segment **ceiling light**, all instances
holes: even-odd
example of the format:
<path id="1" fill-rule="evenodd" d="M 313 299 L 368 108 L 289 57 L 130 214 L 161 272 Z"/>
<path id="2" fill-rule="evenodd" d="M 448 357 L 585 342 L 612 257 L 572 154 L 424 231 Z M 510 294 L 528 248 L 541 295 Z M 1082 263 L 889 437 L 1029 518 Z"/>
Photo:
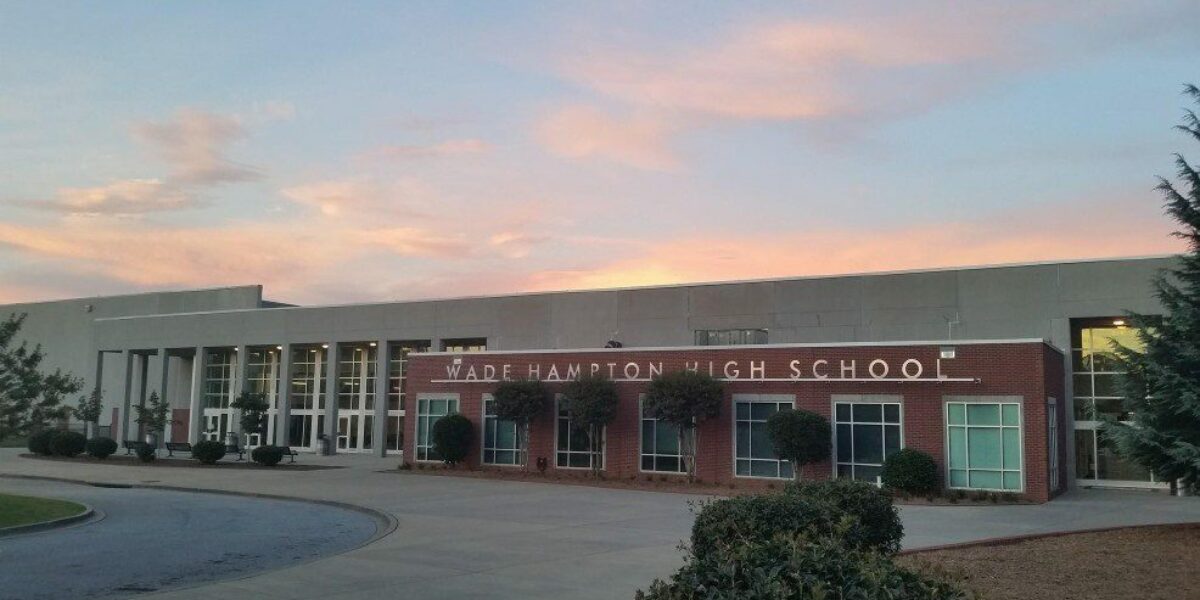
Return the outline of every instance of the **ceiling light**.
<path id="1" fill-rule="evenodd" d="M 1118 327 L 1122 327 L 1126 325 L 1126 321 L 1122 319 L 1115 319 L 1112 324 Z"/>

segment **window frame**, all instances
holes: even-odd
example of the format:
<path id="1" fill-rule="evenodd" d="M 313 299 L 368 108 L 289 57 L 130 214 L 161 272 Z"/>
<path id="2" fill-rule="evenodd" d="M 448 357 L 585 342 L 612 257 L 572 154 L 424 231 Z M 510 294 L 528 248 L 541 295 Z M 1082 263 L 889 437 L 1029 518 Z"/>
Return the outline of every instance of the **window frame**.
<path id="1" fill-rule="evenodd" d="M 832 432 L 831 473 L 833 478 L 838 479 L 838 467 L 842 464 L 851 465 L 852 470 L 855 466 L 877 466 L 882 468 L 882 463 L 876 465 L 868 463 L 846 462 L 839 460 L 838 451 L 838 424 L 845 424 L 852 425 L 859 424 L 853 420 L 853 408 L 850 422 L 840 422 L 837 417 L 837 405 L 842 404 L 854 405 L 859 404 L 872 404 L 881 406 L 891 404 L 897 405 L 899 410 L 899 420 L 896 424 L 883 422 L 878 423 L 864 422 L 860 424 L 878 424 L 883 427 L 898 425 L 900 445 L 898 451 L 906 448 L 905 435 L 905 423 L 904 396 L 899 394 L 831 394 L 830 421 Z M 887 457 L 886 444 L 886 433 L 881 430 L 884 436 L 883 443 L 884 461 Z M 849 479 L 857 480 L 853 475 Z"/>
<path id="2" fill-rule="evenodd" d="M 482 465 L 500 467 L 523 467 L 527 465 L 528 458 L 526 450 L 521 448 L 519 426 L 514 422 L 503 420 L 494 415 L 489 415 L 487 410 L 489 402 L 494 402 L 494 396 L 490 393 L 483 393 L 480 400 L 481 420 L 480 443 L 480 460 Z M 515 448 L 499 448 L 487 446 L 487 431 L 489 419 L 494 420 L 498 428 L 500 422 L 512 423 L 517 444 Z M 488 450 L 495 451 L 513 451 L 519 459 L 517 463 L 506 463 L 490 462 L 486 460 Z M 528 439 L 528 424 L 526 424 L 525 431 L 526 438 Z"/>
<path id="3" fill-rule="evenodd" d="M 420 442 L 420 435 L 422 419 L 422 415 L 420 411 L 421 401 L 438 400 L 446 400 L 452 403 L 448 409 L 445 415 L 438 415 L 439 418 L 459 412 L 461 408 L 460 393 L 422 393 L 417 395 L 416 402 L 416 419 L 414 423 L 413 450 L 413 461 L 424 463 L 438 463 L 443 462 L 440 458 L 430 459 L 421 457 L 421 448 L 427 448 L 427 458 L 432 450 L 433 444 L 422 446 Z M 429 428 L 432 428 L 432 421 Z"/>
<path id="4" fill-rule="evenodd" d="M 643 429 L 646 421 L 654 421 L 656 435 L 659 420 L 653 417 L 647 418 L 644 413 L 644 402 L 646 394 L 639 394 L 638 407 L 638 426 L 637 430 L 638 442 L 638 469 L 640 473 L 670 475 L 687 475 L 687 471 L 683 453 L 682 455 L 684 431 L 679 431 L 677 436 L 680 453 L 676 455 L 661 454 L 656 452 L 647 455 L 643 442 Z M 655 457 L 654 463 L 657 467 L 657 457 L 674 457 L 678 459 L 679 470 L 675 471 L 649 470 L 642 468 L 642 460 L 647 456 Z M 693 446 L 698 455 L 697 433 L 696 428 L 692 427 L 685 431 L 690 431 L 693 437 Z"/>
<path id="5" fill-rule="evenodd" d="M 564 399 L 563 394 L 555 394 L 555 400 L 554 460 L 554 468 L 569 470 L 592 470 L 595 466 L 591 464 L 595 457 L 595 453 L 590 450 L 586 453 L 589 457 L 589 465 L 584 467 L 570 466 L 569 455 L 585 453 L 580 451 L 573 451 L 569 449 L 570 444 L 568 440 L 568 450 L 558 450 L 560 421 L 562 421 L 560 404 Z M 605 471 L 607 464 L 607 452 L 608 448 L 607 439 L 607 425 L 601 429 L 600 440 L 602 447 L 600 454 L 600 465 L 598 470 Z M 568 454 L 567 466 L 560 466 L 558 462 L 560 452 Z M 567 420 L 570 424 L 569 410 Z M 589 439 L 589 449 L 592 443 Z"/>
<path id="6" fill-rule="evenodd" d="M 792 466 L 793 475 L 789 477 L 781 476 L 741 475 L 737 473 L 738 449 L 737 426 L 739 421 L 737 417 L 737 406 L 739 402 L 773 404 L 777 405 L 788 403 L 792 409 L 796 409 L 796 396 L 792 394 L 739 394 L 731 395 L 731 442 L 732 473 L 734 478 L 741 479 L 753 479 L 769 481 L 786 481 L 794 479 L 796 465 L 791 465 L 790 461 L 778 458 L 774 459 L 778 464 L 787 463 Z M 770 459 L 745 458 L 741 460 L 758 460 L 765 461 Z M 782 467 L 778 470 L 782 473 Z"/>
<path id="7" fill-rule="evenodd" d="M 1006 493 L 1020 494 L 1026 492 L 1026 478 L 1028 474 L 1025 447 L 1024 398 L 1020 396 L 946 396 L 942 400 L 944 449 L 945 454 L 944 479 L 946 489 L 955 490 Z M 952 425 L 968 430 L 973 427 L 978 428 L 999 429 L 1001 433 L 1001 465 L 999 469 L 970 468 L 969 434 L 967 438 L 967 465 L 965 469 L 969 486 L 971 471 L 1000 471 L 1002 486 L 1005 473 L 1014 469 L 1005 469 L 1003 465 L 1003 429 L 1018 429 L 1019 476 L 1020 485 L 1017 489 L 953 486 L 951 475 L 951 426 L 949 422 L 950 412 L 948 407 L 952 404 L 962 404 L 964 408 L 964 422 L 960 425 Z M 1000 412 L 1000 425 L 969 425 L 966 416 L 966 406 L 981 405 L 997 405 Z M 1018 410 L 1018 424 L 1014 426 L 1003 424 L 1003 405 L 1016 405 Z"/>

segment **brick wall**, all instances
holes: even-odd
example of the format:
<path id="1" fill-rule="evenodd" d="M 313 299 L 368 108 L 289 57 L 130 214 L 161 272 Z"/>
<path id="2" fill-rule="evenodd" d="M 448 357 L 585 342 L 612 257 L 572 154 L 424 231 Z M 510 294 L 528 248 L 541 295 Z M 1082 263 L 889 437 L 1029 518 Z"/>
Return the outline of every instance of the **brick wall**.
<path id="1" fill-rule="evenodd" d="M 923 367 L 922 379 L 936 377 L 940 345 L 827 346 L 773 346 L 647 350 L 625 349 L 569 352 L 487 353 L 459 355 L 458 381 L 444 382 L 456 356 L 440 354 L 412 355 L 409 362 L 406 429 L 406 462 L 415 459 L 416 400 L 422 393 L 458 393 L 461 412 L 479 426 L 482 421 L 481 396 L 494 390 L 496 382 L 462 381 L 473 370 L 477 379 L 494 369 L 494 378 L 501 378 L 506 364 L 511 377 L 528 377 L 530 365 L 539 365 L 538 374 L 552 391 L 561 391 L 569 366 L 577 364 L 587 373 L 595 363 L 603 375 L 613 374 L 621 398 L 617 419 L 607 430 L 605 475 L 617 478 L 646 477 L 639 469 L 639 396 L 648 387 L 648 381 L 622 381 L 627 374 L 646 380 L 652 363 L 667 372 L 694 366 L 722 377 L 727 362 L 736 361 L 737 378 L 725 382 L 726 401 L 719 417 L 702 423 L 697 430 L 697 476 L 704 481 L 740 487 L 765 487 L 770 481 L 733 476 L 733 394 L 784 394 L 794 396 L 796 407 L 831 417 L 833 394 L 883 394 L 903 397 L 903 445 L 932 454 L 945 474 L 945 434 L 943 404 L 944 396 L 1021 396 L 1023 401 L 1025 496 L 1038 503 L 1049 499 L 1046 406 L 1047 396 L 1057 397 L 1060 422 L 1060 461 L 1066 460 L 1062 360 L 1057 350 L 1038 342 L 955 344 L 956 358 L 941 361 L 941 375 L 948 378 L 968 378 L 972 381 L 838 381 L 841 365 L 853 363 L 857 378 L 871 378 L 871 361 L 887 361 L 889 378 L 900 378 L 905 361 L 916 358 Z M 550 470 L 555 470 L 555 413 L 552 405 L 530 426 L 530 468 L 540 456 L 547 459 Z M 833 473 L 829 462 L 805 467 L 804 478 L 827 478 Z M 831 377 L 821 381 L 794 381 L 793 360 L 802 377 L 812 377 L 814 361 L 825 360 L 816 370 Z M 481 466 L 478 441 L 467 462 L 470 467 Z M 1066 465 L 1060 462 L 1061 489 L 1065 489 Z M 559 474 L 587 472 L 558 468 Z M 916 372 L 916 364 L 908 363 L 908 375 Z M 751 374 L 751 361 L 763 368 Z M 882 373 L 882 364 L 876 364 L 876 374 Z"/>

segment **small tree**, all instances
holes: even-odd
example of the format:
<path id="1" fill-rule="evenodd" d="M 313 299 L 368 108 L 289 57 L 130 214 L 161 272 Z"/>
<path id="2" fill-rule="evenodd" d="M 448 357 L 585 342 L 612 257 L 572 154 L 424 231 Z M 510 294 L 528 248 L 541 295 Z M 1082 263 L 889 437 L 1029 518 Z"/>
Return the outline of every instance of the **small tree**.
<path id="1" fill-rule="evenodd" d="M 525 467 L 528 468 L 528 431 L 530 423 L 544 411 L 549 397 L 549 392 L 539 380 L 514 380 L 501 382 L 493 393 L 493 403 L 497 419 L 514 422 L 517 427 L 518 446 L 525 457 Z"/>
<path id="2" fill-rule="evenodd" d="M 589 437 L 591 453 L 591 468 L 594 476 L 600 473 L 603 456 L 603 436 L 604 428 L 615 419 L 619 400 L 615 384 L 607 378 L 596 375 L 584 375 L 577 379 L 569 382 L 564 386 L 563 395 L 568 404 L 568 410 L 572 425 L 585 431 Z"/>
<path id="3" fill-rule="evenodd" d="M 73 409 L 74 417 L 84 423 L 89 437 L 93 436 L 98 425 L 99 420 L 102 413 L 103 405 L 100 389 L 96 387 L 90 394 L 80 397 L 77 407 Z"/>
<path id="4" fill-rule="evenodd" d="M 17 343 L 17 337 L 27 315 L 13 314 L 0 323 L 0 439 L 14 435 L 37 433 L 46 428 L 49 423 L 67 418 L 71 408 L 62 405 L 63 399 L 76 393 L 83 387 L 83 381 L 58 369 L 51 373 L 43 373 L 40 369 L 46 356 L 39 345 L 31 348 L 26 342 Z"/>
<path id="5" fill-rule="evenodd" d="M 785 409 L 772 414 L 768 419 L 766 424 L 768 433 L 773 449 L 778 457 L 792 462 L 794 477 L 798 482 L 801 478 L 802 466 L 822 461 L 828 459 L 831 453 L 831 428 L 828 420 L 819 414 L 803 410 Z"/>
<path id="6" fill-rule="evenodd" d="M 1179 481 L 1184 488 L 1200 489 L 1200 354 L 1196 351 L 1200 338 L 1200 171 L 1176 154 L 1177 173 L 1183 184 L 1179 186 L 1162 177 L 1157 188 L 1166 198 L 1166 212 L 1181 224 L 1181 230 L 1174 234 L 1187 241 L 1189 251 L 1179 257 L 1179 267 L 1159 273 L 1153 282 L 1155 293 L 1165 310 L 1161 319 L 1139 314 L 1129 314 L 1130 324 L 1137 328 L 1142 351 L 1115 344 L 1118 365 L 1128 374 L 1124 379 L 1125 408 L 1132 414 L 1132 423 L 1121 423 L 1108 417 L 1102 438 L 1114 443 L 1118 453 L 1147 468 L 1161 481 Z M 1194 111 L 1187 110 L 1180 129 L 1200 141 L 1200 119 Z M 1184 91 L 1200 105 L 1200 89 L 1189 84 Z"/>
<path id="7" fill-rule="evenodd" d="M 157 392 L 152 392 L 144 405 L 134 406 L 137 415 L 134 421 L 143 426 L 147 433 L 155 433 L 161 435 L 170 421 L 168 417 L 170 408 L 167 402 L 161 399 Z"/>
<path id="8" fill-rule="evenodd" d="M 696 371 L 685 370 L 656 376 L 652 379 L 644 401 L 644 407 L 647 413 L 654 418 L 678 427 L 680 449 L 689 481 L 695 480 L 696 427 L 702 422 L 718 416 L 724 399 L 723 385 L 710 375 Z"/>
<path id="9" fill-rule="evenodd" d="M 454 465 L 464 460 L 469 453 L 474 438 L 474 427 L 468 418 L 458 413 L 452 413 L 439 419 L 434 423 L 431 432 L 434 450 L 445 464 Z"/>
<path id="10" fill-rule="evenodd" d="M 240 411 L 240 417 L 239 421 L 243 435 L 259 434 L 260 442 L 266 443 L 265 439 L 270 405 L 264 394 L 243 391 L 230 403 L 230 407 Z"/>

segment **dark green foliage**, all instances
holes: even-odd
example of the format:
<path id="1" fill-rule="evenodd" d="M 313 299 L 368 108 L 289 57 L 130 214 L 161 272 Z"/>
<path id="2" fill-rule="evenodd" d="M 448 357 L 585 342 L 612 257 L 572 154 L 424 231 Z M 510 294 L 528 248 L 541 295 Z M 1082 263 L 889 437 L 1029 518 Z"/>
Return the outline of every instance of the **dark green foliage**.
<path id="1" fill-rule="evenodd" d="M 157 459 L 157 455 L 156 448 L 144 443 L 137 445 L 136 454 L 142 462 L 151 462 Z"/>
<path id="2" fill-rule="evenodd" d="M 616 385 L 609 379 L 596 375 L 584 375 L 577 379 L 569 382 L 564 386 L 563 397 L 567 404 L 572 424 L 588 432 L 593 455 L 591 462 L 593 474 L 598 474 L 601 468 L 603 452 L 604 427 L 615 419 L 619 400 Z"/>
<path id="3" fill-rule="evenodd" d="M 240 422 L 242 434 L 265 434 L 267 430 L 267 422 L 270 405 L 265 395 L 260 393 L 254 393 L 243 391 L 230 404 L 231 408 L 241 411 Z"/>
<path id="4" fill-rule="evenodd" d="M 283 452 L 282 448 L 274 446 L 260 446 L 253 449 L 251 453 L 251 459 L 258 464 L 269 467 L 277 465 L 283 459 Z"/>
<path id="5" fill-rule="evenodd" d="M 83 381 L 58 369 L 51 373 L 42 373 L 41 368 L 45 355 L 40 346 L 31 347 L 23 341 L 18 343 L 17 337 L 27 315 L 11 315 L 0 323 L 0 439 L 15 435 L 21 435 L 44 430 L 53 422 L 67 418 L 71 412 L 71 408 L 62 404 L 64 399 L 82 389 Z"/>
<path id="6" fill-rule="evenodd" d="M 766 425 L 773 449 L 777 456 L 792 463 L 796 479 L 800 478 L 801 466 L 826 460 L 831 456 L 831 428 L 828 420 L 819 414 L 802 410 L 780 410 L 768 418 Z"/>
<path id="7" fill-rule="evenodd" d="M 468 418 L 458 413 L 452 413 L 439 419 L 434 423 L 431 432 L 434 450 L 444 463 L 453 465 L 463 461 L 469 453 L 474 437 L 474 426 Z"/>
<path id="8" fill-rule="evenodd" d="M 52 443 L 53 439 L 58 435 L 59 431 L 52 429 L 47 429 L 28 437 L 27 446 L 31 453 L 45 456 L 49 456 L 53 454 Z"/>
<path id="9" fill-rule="evenodd" d="M 496 415 L 500 420 L 510 421 L 520 424 L 527 424 L 543 412 L 547 406 L 550 395 L 542 382 L 537 380 L 512 380 L 501 382 L 493 392 L 493 398 Z"/>
<path id="10" fill-rule="evenodd" d="M 89 395 L 80 397 L 77 407 L 73 409 L 73 413 L 76 419 L 85 423 L 98 423 L 100 417 L 102 413 L 103 405 L 101 394 L 99 389 L 94 389 Z"/>
<path id="11" fill-rule="evenodd" d="M 1107 442 L 1114 444 L 1119 453 L 1150 470 L 1161 481 L 1179 480 L 1185 488 L 1200 489 L 1200 351 L 1200 249 L 1200 173 L 1178 154 L 1176 160 L 1178 184 L 1161 177 L 1158 189 L 1165 198 L 1166 212 L 1181 225 L 1175 235 L 1187 241 L 1188 251 L 1179 257 L 1177 267 L 1160 273 L 1153 282 L 1155 293 L 1165 310 L 1161 318 L 1131 313 L 1127 320 L 1138 329 L 1142 350 L 1116 346 L 1119 368 L 1129 374 L 1124 379 L 1125 409 L 1132 413 L 1132 424 L 1123 424 L 1109 418 L 1102 437 Z M 1200 120 L 1194 111 L 1187 110 L 1180 130 L 1200 141 Z M 1184 91 L 1200 105 L 1200 89 L 1189 85 Z"/>
<path id="12" fill-rule="evenodd" d="M 98 437 L 87 441 L 85 447 L 87 454 L 98 459 L 104 459 L 113 454 L 117 451 L 118 445 L 116 441 L 106 437 Z"/>
<path id="13" fill-rule="evenodd" d="M 59 431 L 53 438 L 50 443 L 51 449 L 55 455 L 67 457 L 74 457 L 85 451 L 87 438 L 82 434 L 71 431 Z"/>
<path id="14" fill-rule="evenodd" d="M 689 556 L 685 565 L 666 581 L 655 580 L 647 592 L 638 591 L 635 598 L 647 600 L 835 599 L 944 600 L 962 599 L 968 597 L 951 584 L 930 579 L 897 566 L 886 556 L 848 546 L 834 533 L 822 536 L 792 533 L 770 535 L 723 547 L 717 551 L 703 556 Z"/>
<path id="15" fill-rule="evenodd" d="M 695 371 L 684 370 L 655 376 L 650 383 L 643 404 L 645 411 L 655 418 L 678 427 L 680 431 L 680 452 L 685 464 L 689 479 L 694 478 L 695 470 L 695 429 L 701 422 L 719 415 L 721 406 L 724 402 L 724 393 L 722 384 L 708 374 Z"/>
<path id="16" fill-rule="evenodd" d="M 939 470 L 933 457 L 926 453 L 913 449 L 903 449 L 888 456 L 884 463 L 881 474 L 883 486 L 888 489 L 912 495 L 924 495 L 937 493 L 940 489 L 939 476 Z"/>
<path id="17" fill-rule="evenodd" d="M 225 456 L 226 452 L 226 447 L 222 442 L 211 440 L 204 440 L 196 443 L 193 446 L 192 456 L 198 460 L 203 464 L 214 464 Z"/>
<path id="18" fill-rule="evenodd" d="M 700 559 L 729 546 L 768 538 L 777 533 L 804 533 L 815 536 L 828 536 L 837 532 L 844 543 L 853 548 L 891 553 L 898 550 L 903 533 L 898 514 L 887 495 L 868 483 L 849 481 L 827 481 L 788 486 L 786 492 L 740 496 L 705 503 L 698 513 L 692 529 L 691 552 Z"/>

